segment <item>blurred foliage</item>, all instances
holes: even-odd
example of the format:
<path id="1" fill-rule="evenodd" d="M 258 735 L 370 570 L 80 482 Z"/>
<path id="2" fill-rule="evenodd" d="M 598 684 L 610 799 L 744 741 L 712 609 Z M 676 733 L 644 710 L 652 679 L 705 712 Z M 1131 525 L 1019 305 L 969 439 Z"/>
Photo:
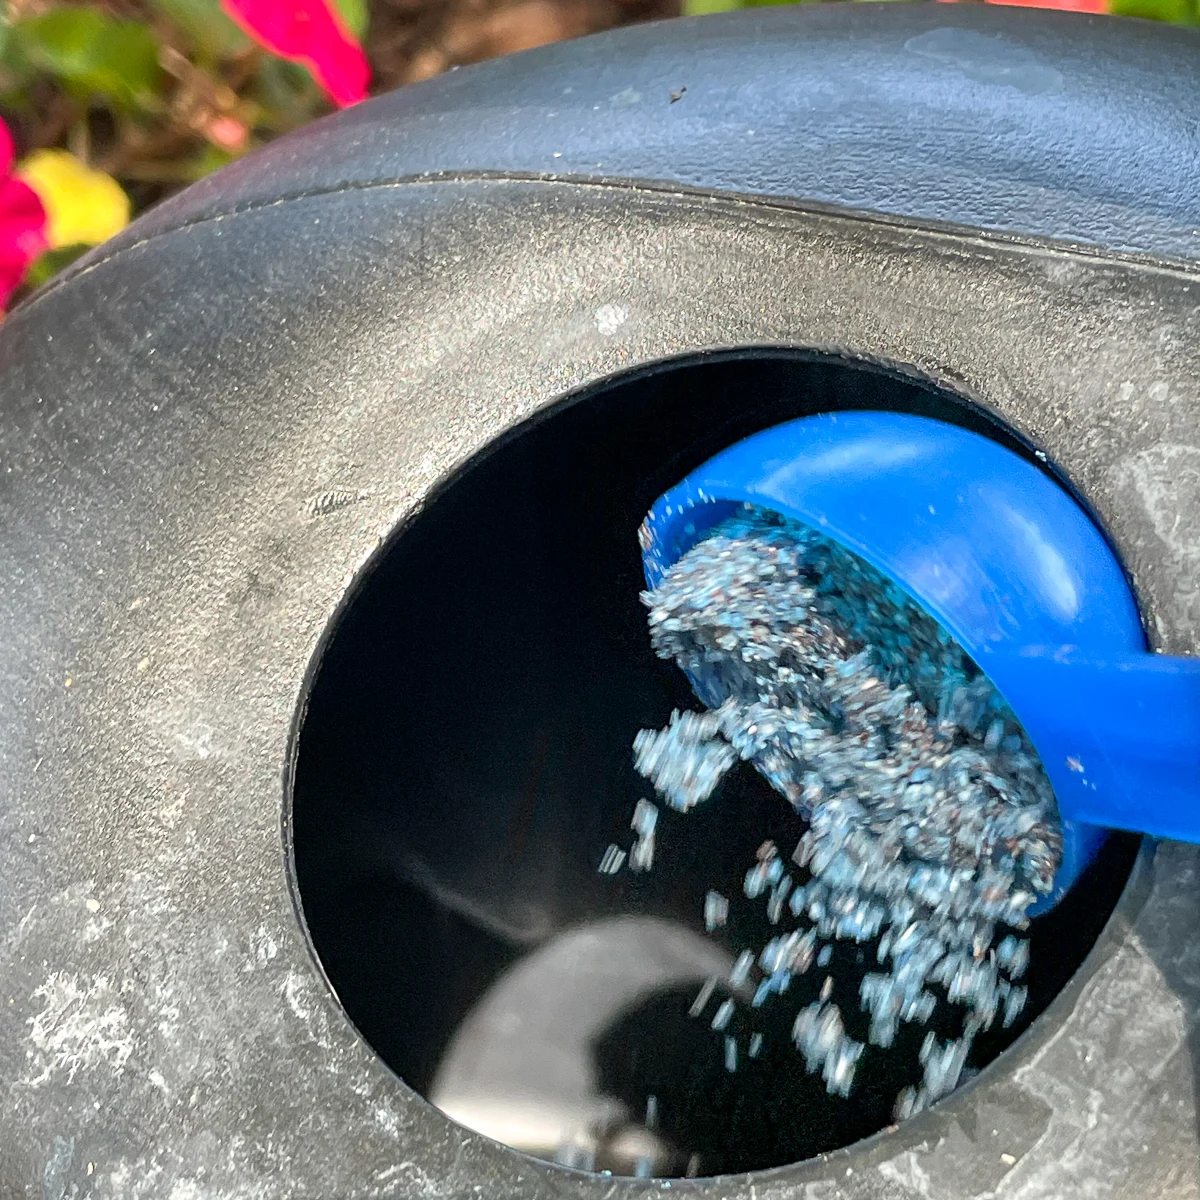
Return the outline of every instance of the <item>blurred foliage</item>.
<path id="1" fill-rule="evenodd" d="M 28 283 L 39 283 L 92 243 L 110 235 L 132 211 L 138 211 L 264 142 L 329 110 L 330 106 L 305 67 L 270 55 L 238 29 L 216 0 L 107 0 L 92 4 L 58 3 L 53 0 L 10 0 L 0 26 L 0 113 L 11 131 L 21 157 L 16 173 L 33 187 L 46 206 L 50 229 L 69 226 L 83 237 L 49 237 L 49 251 L 31 268 Z M 361 24 L 365 18 L 364 0 L 345 0 L 350 17 Z"/>
<path id="2" fill-rule="evenodd" d="M 701 15 L 747 8 L 766 7 L 793 3 L 797 0 L 683 0 L 682 7 L 682 15 L 688 16 Z"/>
<path id="3" fill-rule="evenodd" d="M 305 68 L 273 57 L 251 42 L 222 11 L 217 0 L 129 0 L 103 5 L 39 4 L 32 0 L 13 0 L 0 31 L 0 109 L 23 152 L 55 147 L 69 150 L 89 166 L 121 179 L 138 209 L 205 174 L 255 144 L 308 121 L 329 107 Z"/>
<path id="4" fill-rule="evenodd" d="M 1115 14 L 1190 25 L 1200 25 L 1200 0 L 1110 0 L 1110 11 Z"/>
<path id="5" fill-rule="evenodd" d="M 149 28 L 135 21 L 116 19 L 92 8 L 61 7 L 16 23 L 9 41 L 14 53 L 9 61 L 16 70 L 25 67 L 56 79 L 66 92 L 84 103 L 92 96 L 101 98 L 125 113 L 153 106 L 159 87 L 161 74 L 157 41 Z"/>
<path id="6" fill-rule="evenodd" d="M 0 21 L 0 114 L 11 130 L 19 158 L 16 174 L 36 191 L 47 211 L 48 250 L 30 271 L 29 283 L 43 280 L 118 222 L 263 143 L 330 110 L 330 102 L 305 65 L 279 57 L 246 33 L 246 20 L 234 21 L 218 0 L 8 0 Z M 631 21 L 680 13 L 692 15 L 786 3 L 790 0 L 322 0 L 353 39 L 361 39 L 374 70 L 373 90 L 380 91 L 470 61 Z M 1200 24 L 1200 0 L 1107 0 L 1115 13 L 1193 24 Z M 79 204 L 97 207 L 96 220 L 85 220 Z M 293 5 L 300 0 L 253 0 L 257 4 Z M 1071 0 L 1045 0 L 1046 6 L 1071 6 Z M 251 0 L 225 0 L 245 7 Z"/>

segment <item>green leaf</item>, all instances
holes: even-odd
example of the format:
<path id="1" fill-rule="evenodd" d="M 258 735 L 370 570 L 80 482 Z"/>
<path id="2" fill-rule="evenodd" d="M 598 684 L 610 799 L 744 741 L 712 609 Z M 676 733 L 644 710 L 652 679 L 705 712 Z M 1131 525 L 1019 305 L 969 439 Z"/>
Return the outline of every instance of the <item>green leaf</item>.
<path id="1" fill-rule="evenodd" d="M 797 0 L 683 0 L 682 15 L 689 16 L 751 8 L 789 5 L 797 2 Z"/>
<path id="2" fill-rule="evenodd" d="M 346 26 L 355 37 L 361 41 L 366 34 L 369 22 L 369 12 L 366 0 L 334 0 L 334 5 Z"/>
<path id="3" fill-rule="evenodd" d="M 152 105 L 161 76 L 157 43 L 149 28 L 137 22 L 118 20 L 98 10 L 84 7 L 63 7 L 20 22 L 14 28 L 31 63 L 54 76 L 78 94 L 103 96 L 123 105 Z"/>
<path id="4" fill-rule="evenodd" d="M 23 284 L 31 288 L 39 287 L 64 269 L 89 249 L 88 245 L 73 245 L 46 251 L 29 265 Z"/>
<path id="5" fill-rule="evenodd" d="M 20 88 L 32 81 L 36 74 L 36 70 L 30 62 L 20 39 L 8 23 L 0 19 L 0 86 L 6 94 Z"/>
<path id="6" fill-rule="evenodd" d="M 234 160 L 234 156 L 216 146 L 207 145 L 198 156 L 187 164 L 188 177 L 192 181 L 199 179 L 223 167 Z"/>
<path id="7" fill-rule="evenodd" d="M 294 128 L 324 111 L 326 105 L 319 88 L 308 69 L 302 65 L 267 54 L 258 65 L 257 86 L 254 97 L 260 109 L 260 116 L 254 125 L 265 133 L 277 134 Z"/>
<path id="8" fill-rule="evenodd" d="M 252 43 L 221 7 L 219 0 L 150 0 L 153 8 L 169 18 L 187 37 L 198 54 L 211 62 L 245 49 Z"/>
<path id="9" fill-rule="evenodd" d="M 32 69 L 21 51 L 18 41 L 11 36 L 11 31 L 6 27 L 0 27 L 5 29 L 5 36 L 0 41 L 0 91 L 8 92 L 27 82 L 32 74 Z"/>
<path id="10" fill-rule="evenodd" d="M 681 11 L 682 16 L 694 16 L 739 9 L 745 6 L 741 0 L 683 0 Z"/>
<path id="11" fill-rule="evenodd" d="M 1200 9 L 1195 0 L 1111 0 L 1110 11 L 1120 15 L 1184 24 L 1196 24 L 1200 19 Z"/>

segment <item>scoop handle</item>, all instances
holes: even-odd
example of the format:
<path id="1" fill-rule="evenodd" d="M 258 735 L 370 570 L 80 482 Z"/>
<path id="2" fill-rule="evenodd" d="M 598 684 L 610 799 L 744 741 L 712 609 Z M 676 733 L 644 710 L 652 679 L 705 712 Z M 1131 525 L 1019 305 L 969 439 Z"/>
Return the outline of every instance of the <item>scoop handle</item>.
<path id="1" fill-rule="evenodd" d="M 1065 820 L 1200 844 L 1200 659 L 1133 653 L 1107 655 L 1102 659 L 1061 651 L 1029 649 L 1009 660 L 1003 693 L 1040 754 Z M 984 670 L 992 672 L 989 654 L 978 659 Z"/>

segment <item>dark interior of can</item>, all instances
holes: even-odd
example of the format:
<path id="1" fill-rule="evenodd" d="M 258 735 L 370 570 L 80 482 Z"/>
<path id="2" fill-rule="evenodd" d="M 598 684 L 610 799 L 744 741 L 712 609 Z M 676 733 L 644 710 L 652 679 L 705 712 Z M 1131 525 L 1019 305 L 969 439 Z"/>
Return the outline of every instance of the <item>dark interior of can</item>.
<path id="1" fill-rule="evenodd" d="M 974 407 L 918 379 L 837 358 L 779 351 L 678 362 L 620 377 L 555 406 L 495 443 L 437 491 L 387 548 L 340 618 L 322 653 L 297 743 L 291 829 L 301 905 L 318 955 L 349 1016 L 376 1051 L 407 1083 L 458 1120 L 530 1153 L 613 1173 L 712 1174 L 769 1168 L 846 1146 L 891 1124 L 894 1097 L 912 1076 L 923 1028 L 905 1027 L 894 1051 L 867 1050 L 850 1100 L 830 1096 L 805 1070 L 788 1037 L 794 1013 L 812 998 L 800 991 L 761 1017 L 762 1054 L 727 1071 L 720 1036 L 687 1012 L 705 975 L 768 935 L 762 910 L 734 904 L 727 929 L 704 935 L 703 899 L 710 886 L 734 898 L 762 840 L 794 846 L 804 824 L 752 769 L 738 767 L 713 800 L 687 816 L 663 812 L 654 871 L 603 876 L 596 867 L 610 841 L 628 845 L 630 814 L 648 786 L 633 772 L 630 747 L 637 730 L 663 726 L 673 708 L 698 707 L 682 674 L 651 653 L 643 607 L 638 525 L 656 497 L 704 459 L 739 437 L 791 417 L 832 409 L 885 408 L 934 416 L 990 433 L 1028 456 L 1032 451 Z M 976 1071 L 1014 1040 L 1075 972 L 1104 924 L 1127 878 L 1138 839 L 1115 835 L 1066 900 L 1031 928 L 1030 1003 L 1014 1028 L 980 1036 L 969 1065 Z M 854 1014 L 865 954 L 840 944 L 830 970 L 844 1014 Z"/>

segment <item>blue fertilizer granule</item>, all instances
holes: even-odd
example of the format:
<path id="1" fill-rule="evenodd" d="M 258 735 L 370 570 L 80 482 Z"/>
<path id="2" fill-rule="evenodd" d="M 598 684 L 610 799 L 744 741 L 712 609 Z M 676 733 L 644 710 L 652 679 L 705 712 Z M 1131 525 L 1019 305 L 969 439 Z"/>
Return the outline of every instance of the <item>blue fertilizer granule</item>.
<path id="1" fill-rule="evenodd" d="M 670 569 L 656 590 L 643 594 L 654 650 L 686 671 L 707 711 L 674 713 L 666 729 L 641 731 L 634 742 L 634 764 L 668 806 L 683 813 L 708 799 L 737 761 L 749 762 L 810 824 L 787 861 L 772 843 L 763 843 L 742 887 L 780 931 L 765 946 L 743 948 L 729 983 L 755 986 L 751 1009 L 780 1001 L 794 978 L 829 962 L 833 942 L 873 943 L 878 969 L 862 978 L 858 998 L 875 1045 L 891 1047 L 900 1022 L 923 1024 L 945 1005 L 960 1006 L 962 1034 L 943 1043 L 929 1032 L 919 1054 L 922 1082 L 897 1097 L 897 1118 L 919 1111 L 957 1086 L 975 1036 L 999 1020 L 1008 1027 L 1024 1007 L 1028 908 L 1051 888 L 1061 854 L 1061 829 L 1051 786 L 1024 731 L 985 675 L 929 614 L 861 558 L 803 525 L 750 505 L 717 526 Z M 848 1097 L 864 1046 L 849 1036 L 827 980 L 820 997 L 797 1014 L 792 1037 L 809 1071 L 821 1073 L 830 1092 Z M 648 871 L 653 864 L 656 809 L 643 799 L 635 816 L 630 868 Z M 703 918 L 710 933 L 726 923 L 728 901 L 710 891 Z M 727 997 L 711 1024 L 723 1032 L 734 1005 Z M 703 1013 L 714 987 L 711 980 L 697 1009 Z"/>

